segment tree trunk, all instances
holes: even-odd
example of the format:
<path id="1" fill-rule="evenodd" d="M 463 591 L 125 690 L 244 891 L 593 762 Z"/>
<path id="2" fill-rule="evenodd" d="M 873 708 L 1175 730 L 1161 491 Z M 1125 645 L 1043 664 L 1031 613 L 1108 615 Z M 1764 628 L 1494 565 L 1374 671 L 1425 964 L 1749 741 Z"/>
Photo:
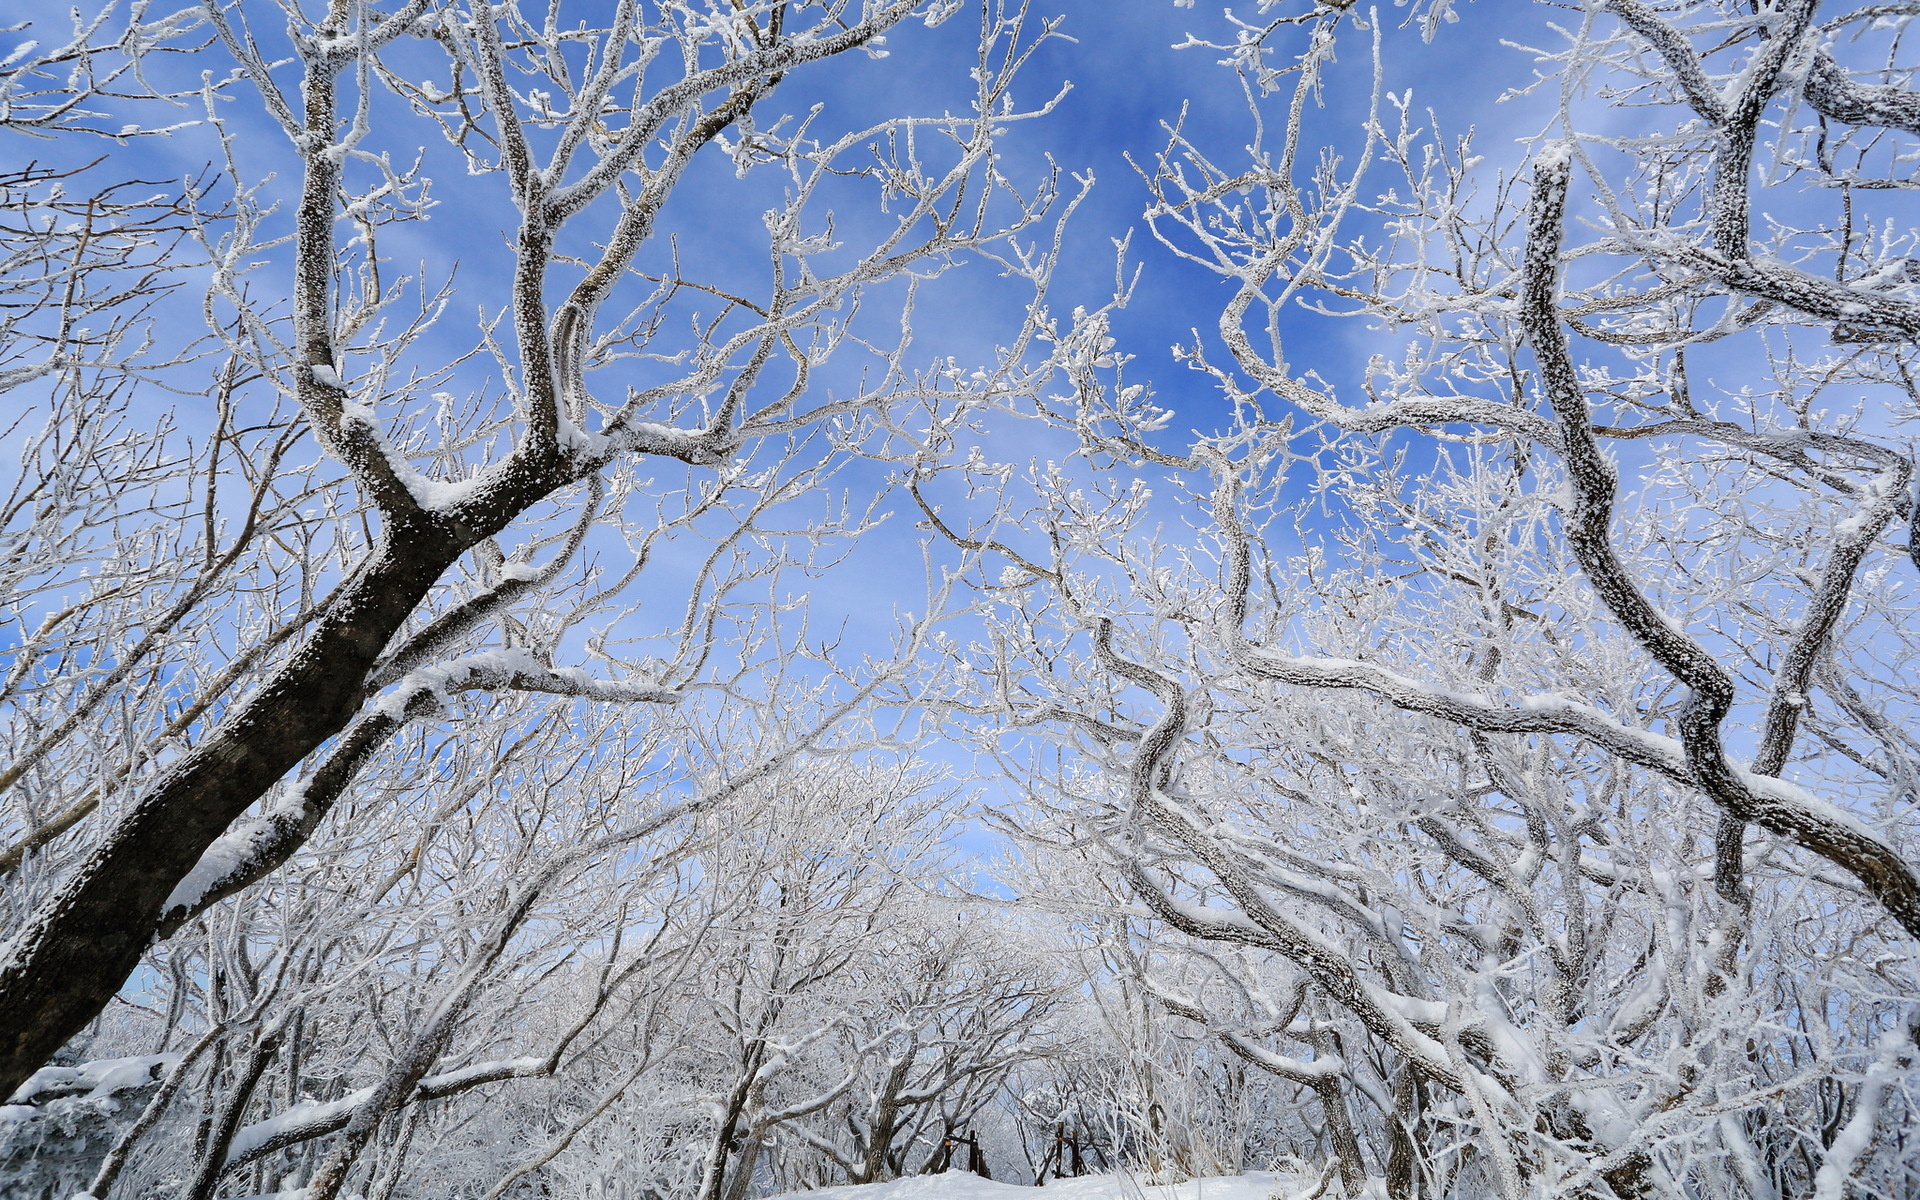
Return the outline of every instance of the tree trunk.
<path id="1" fill-rule="evenodd" d="M 171 769 L 132 807 L 84 864 L 14 937 L 11 959 L 0 964 L 0 1011 L 14 1015 L 0 1032 L 0 1095 L 10 1092 L 98 1014 L 135 968 L 170 894 L 216 839 L 272 786 L 351 720 L 364 704 L 368 670 L 465 545 L 431 525 L 395 528 L 319 620 L 302 649 L 254 696 Z"/>
<path id="2" fill-rule="evenodd" d="M 1417 1200 L 1420 1190 L 1420 1179 L 1426 1154 L 1420 1131 L 1424 1089 L 1417 1074 L 1410 1066 L 1403 1064 L 1395 1082 L 1394 1093 L 1395 1109 L 1387 1121 L 1388 1157 L 1386 1172 L 1386 1185 L 1390 1200 Z"/>
<path id="3" fill-rule="evenodd" d="M 765 1050 L 765 1042 L 757 1039 L 746 1048 L 738 1080 L 729 1098 L 727 1107 L 714 1133 L 698 1194 L 698 1200 L 721 1200 L 728 1173 L 728 1161 L 733 1153 L 741 1119 Z"/>
<path id="4" fill-rule="evenodd" d="M 869 1128 L 861 1176 L 855 1183 L 876 1183 L 884 1172 L 888 1153 L 897 1129 L 900 1111 L 899 1094 L 905 1084 L 912 1060 L 908 1058 L 895 1063 L 883 1084 Z"/>

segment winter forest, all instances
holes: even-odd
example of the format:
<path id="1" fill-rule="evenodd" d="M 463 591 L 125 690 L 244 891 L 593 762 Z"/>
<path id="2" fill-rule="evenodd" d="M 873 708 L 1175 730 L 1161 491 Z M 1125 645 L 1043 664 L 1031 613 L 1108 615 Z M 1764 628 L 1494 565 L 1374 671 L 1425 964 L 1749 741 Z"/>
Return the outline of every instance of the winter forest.
<path id="1" fill-rule="evenodd" d="M 1000 1200 L 1040 1182 L 1063 1200 L 1900 1200 L 1920 1195 L 1920 53 L 1913 0 L 81 0 L 15 0 L 0 13 L 0 1187 L 4 1200 L 750 1200 L 826 1188 L 839 1200 Z"/>

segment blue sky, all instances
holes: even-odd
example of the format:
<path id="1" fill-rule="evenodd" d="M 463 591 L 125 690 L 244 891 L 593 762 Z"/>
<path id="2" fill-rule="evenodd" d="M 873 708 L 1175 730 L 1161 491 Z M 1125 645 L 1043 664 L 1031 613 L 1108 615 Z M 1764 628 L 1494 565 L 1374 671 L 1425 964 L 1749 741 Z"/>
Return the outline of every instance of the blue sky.
<path id="1" fill-rule="evenodd" d="M 1127 159 L 1149 166 L 1184 109 L 1186 132 L 1225 167 L 1241 165 L 1252 126 L 1240 81 L 1209 48 L 1174 48 L 1193 39 L 1229 42 L 1234 34 L 1215 3 L 1183 7 L 1170 0 L 1038 0 L 1028 28 L 1057 15 L 1063 37 L 1046 42 L 1023 73 L 1014 99 L 1030 106 L 1071 85 L 1050 117 L 1008 127 L 1005 170 L 1018 185 L 1031 186 L 1050 160 L 1065 172 L 1098 179 L 1068 228 L 1066 256 L 1048 301 L 1055 314 L 1106 303 L 1114 288 L 1114 240 L 1133 234 L 1129 259 L 1139 283 L 1113 326 L 1134 381 L 1148 381 L 1176 415 L 1167 436 L 1216 428 L 1226 414 L 1209 380 L 1174 363 L 1170 347 L 1212 327 L 1229 288 L 1220 278 L 1165 251 L 1139 225 L 1147 191 Z M 1460 24 L 1440 24 L 1430 42 L 1407 23 L 1417 11 L 1390 7 L 1378 12 L 1389 90 L 1412 89 L 1414 110 L 1433 106 L 1452 130 L 1480 124 L 1494 163 L 1524 159 L 1513 137 L 1538 131 L 1544 117 L 1537 102 L 1494 107 L 1495 96 L 1529 77 L 1528 54 L 1493 47 L 1490 23 L 1533 41 L 1552 9 L 1505 0 L 1468 6 Z M 440 147 L 437 131 L 390 102 L 375 110 L 373 140 L 403 162 L 419 147 L 436 156 L 431 219 L 392 230 L 382 248 L 396 273 L 424 268 L 431 283 L 457 269 L 458 297 L 438 344 L 449 357 L 470 348 L 475 305 L 498 311 L 505 298 L 509 212 L 497 177 L 468 178 Z M 762 110 L 765 115 L 822 105 L 818 128 L 833 133 L 904 112 L 966 111 L 978 18 L 967 6 L 936 30 L 910 20 L 890 36 L 885 58 L 851 54 L 795 72 Z M 712 146 L 668 207 L 656 245 L 676 239 L 686 261 L 746 281 L 763 274 L 758 215 L 778 200 L 785 181 L 773 170 L 740 177 Z M 823 630 L 847 622 L 858 640 L 885 638 L 897 608 L 918 609 L 923 596 L 913 521 L 896 517 L 841 570 L 807 583 Z M 986 363 L 1018 324 L 1025 295 L 981 262 L 950 274 L 922 296 L 914 358 L 952 355 L 963 364 Z M 282 134 L 247 86 L 234 86 L 218 106 L 235 138 L 240 171 L 250 184 L 273 176 L 263 193 L 290 209 L 297 166 Z M 115 148 L 104 170 L 156 181 L 202 177 L 222 156 L 211 127 L 201 123 L 164 138 L 135 138 Z M 1365 116 L 1370 72 L 1365 34 L 1348 26 L 1312 134 L 1334 147 L 1353 145 Z M 1362 324 L 1304 317 L 1288 356 L 1337 383 L 1350 380 L 1383 336 Z M 190 88 L 205 71 L 221 78 L 232 68 L 224 50 L 216 46 L 152 62 L 152 78 L 163 87 Z M 1028 426 L 1011 428 L 991 452 L 1009 460 L 1064 456 L 1067 444 Z M 205 334 L 193 280 L 166 311 L 162 340 L 183 344 Z M 98 139 L 17 140 L 14 149 L 57 162 L 84 163 L 103 149 Z M 65 0 L 28 0 L 23 14 L 38 27 L 0 40 L 9 46 L 30 35 L 50 41 L 67 23 Z M 148 391 L 141 404 L 174 409 L 189 434 L 206 429 L 210 408 L 200 397 Z M 498 389 L 490 365 L 478 362 L 441 386 L 459 395 Z M 264 297 L 285 289 L 284 252 L 265 254 L 251 284 Z M 433 47 L 400 45 L 395 60 L 419 62 L 423 78 L 444 78 L 444 60 Z M 872 209 L 851 201 L 836 208 L 835 218 L 855 242 Z M 192 101 L 182 111 L 128 110 L 126 119 L 162 124 L 201 116 Z M 265 36 L 276 34 L 272 6 L 249 5 Z M 845 479 L 856 490 L 875 481 L 876 472 L 856 467 Z M 1304 35 L 1291 25 L 1273 35 L 1291 45 Z M 199 377 L 188 373 L 176 382 L 191 394 Z M 1253 3 L 1233 10 L 1254 20 Z M 848 383 L 825 371 L 823 385 Z"/>
<path id="2" fill-rule="evenodd" d="M 1183 7 L 1170 0 L 1039 0 L 1029 21 L 1060 15 L 1062 37 L 1043 44 L 1014 92 L 1017 103 L 1033 106 L 1071 84 L 1051 116 L 1007 130 L 1006 173 L 1028 187 L 1050 160 L 1069 174 L 1092 174 L 1098 182 L 1068 228 L 1066 259 L 1048 301 L 1055 314 L 1106 303 L 1114 287 L 1114 241 L 1133 233 L 1129 263 L 1140 271 L 1131 304 L 1115 317 L 1114 330 L 1136 381 L 1148 381 L 1177 415 L 1167 436 L 1216 428 L 1226 415 L 1210 382 L 1173 362 L 1171 347 L 1213 327 L 1229 285 L 1158 246 L 1138 222 L 1148 194 L 1127 159 L 1148 166 L 1184 110 L 1187 134 L 1228 168 L 1241 165 L 1252 126 L 1240 82 L 1209 48 L 1175 49 L 1191 39 L 1232 40 L 1217 4 Z M 1411 10 L 1387 8 L 1379 13 L 1389 90 L 1413 89 L 1413 109 L 1436 108 L 1449 130 L 1479 124 L 1493 164 L 1524 161 L 1514 137 L 1539 131 L 1545 117 L 1537 100 L 1497 107 L 1494 98 L 1529 77 L 1527 53 L 1493 48 L 1490 24 L 1535 41 L 1548 8 L 1505 1 L 1470 6 L 1460 24 L 1441 24 L 1430 42 L 1406 24 Z M 430 283 L 458 267 L 459 296 L 440 344 L 449 356 L 468 349 L 476 304 L 498 311 L 506 296 L 508 212 L 497 178 L 467 178 L 437 145 L 436 130 L 387 103 L 374 114 L 374 140 L 403 161 L 417 146 L 439 156 L 429 221 L 396 229 L 382 247 L 397 273 L 424 262 Z M 885 58 L 852 54 L 796 72 L 763 108 L 763 117 L 822 105 L 818 128 L 830 134 L 904 112 L 966 111 L 977 19 L 964 10 L 936 30 L 910 20 L 890 37 Z M 770 170 L 739 178 L 726 158 L 711 148 L 668 207 L 657 245 L 677 239 L 685 261 L 746 281 L 762 272 L 759 214 L 777 201 L 785 181 Z M 893 627 L 896 608 L 918 609 L 924 592 L 912 519 L 898 516 L 850 560 L 850 568 L 807 582 L 821 630 L 848 625 L 854 644 L 878 644 Z M 963 364 L 985 363 L 1018 323 L 1023 294 L 978 262 L 950 274 L 922 297 L 914 358 L 953 356 Z M 264 193 L 291 208 L 296 164 L 283 136 L 244 85 L 219 105 L 249 184 L 273 176 Z M 1365 35 L 1348 27 L 1312 126 L 1313 135 L 1335 148 L 1354 144 L 1364 119 L 1370 78 Z M 202 177 L 221 151 L 205 124 L 115 147 L 108 170 L 156 181 Z M 1383 336 L 1361 324 L 1306 317 L 1288 357 L 1336 382 L 1349 381 Z M 161 86 L 188 87 L 206 70 L 223 76 L 231 65 L 218 45 L 153 64 Z M 1010 430 L 992 453 L 1009 460 L 1064 455 L 1066 443 L 1022 426 Z M 169 313 L 163 339 L 186 343 L 205 332 L 191 281 Z M 196 397 L 150 392 L 143 404 L 176 409 L 189 433 L 206 428 L 207 404 Z M 83 162 L 100 152 L 97 140 L 34 142 L 28 152 L 56 161 Z M 469 365 L 443 386 L 457 394 L 498 389 L 489 366 Z M 285 287 L 285 260 L 269 252 L 252 283 L 266 297 Z M 64 27 L 65 3 L 27 0 L 26 15 L 45 29 Z M 423 77 L 445 77 L 433 48 L 401 46 L 395 57 L 420 61 Z M 850 202 L 834 214 L 854 242 L 871 211 Z M 144 117 L 155 124 L 201 115 L 191 109 Z M 878 474 L 856 467 L 846 478 L 856 490 Z M 272 32 L 271 8 L 249 5 L 265 31 Z M 1275 34 L 1285 43 L 1303 36 L 1296 25 Z M 667 579 L 685 578 L 685 565 L 667 564 Z M 1235 8 L 1251 20 L 1254 4 Z"/>
<path id="3" fill-rule="evenodd" d="M 1101 304 L 1112 291 L 1112 240 L 1135 228 L 1147 195 L 1125 156 L 1146 164 L 1165 143 L 1163 125 L 1187 111 L 1186 129 L 1228 166 L 1241 160 L 1250 125 L 1238 80 L 1205 48 L 1174 49 L 1189 37 L 1230 38 L 1218 5 L 1156 0 L 1041 0 L 1030 20 L 1058 14 L 1065 37 L 1046 43 L 1023 74 L 1016 99 L 1035 104 L 1064 84 L 1072 87 L 1051 117 L 1008 130 L 1010 176 L 1030 180 L 1048 154 L 1064 171 L 1095 174 L 1099 183 L 1072 223 L 1067 266 L 1057 281 L 1055 308 Z M 1538 104 L 1493 105 L 1499 93 L 1529 78 L 1528 54 L 1494 46 L 1489 24 L 1536 41 L 1552 9 L 1507 1 L 1469 5 L 1460 24 L 1442 25 L 1429 43 L 1404 24 L 1415 14 L 1394 6 L 1381 10 L 1389 90 L 1413 89 L 1414 109 L 1435 108 L 1450 130 L 1478 124 L 1485 144 L 1540 130 L 1545 114 Z M 910 20 L 890 37 L 885 59 L 850 55 L 794 73 L 765 111 L 799 111 L 820 102 L 822 129 L 848 128 L 898 112 L 963 111 L 971 92 L 966 76 L 976 24 L 965 10 L 934 31 Z M 1207 389 L 1172 366 L 1166 347 L 1214 319 L 1224 284 L 1155 246 L 1141 228 L 1131 248 L 1142 275 L 1134 304 L 1116 322 L 1122 340 L 1184 409 L 1207 405 Z M 421 254 L 440 267 L 457 254 L 469 286 L 483 277 L 505 215 L 499 203 L 475 204 L 498 189 L 437 172 L 433 224 L 394 237 L 387 249 L 399 269 Z M 771 176 L 739 180 L 723 157 L 713 152 L 676 197 L 661 236 L 679 234 L 686 252 L 722 261 L 732 252 L 729 225 L 754 219 L 779 186 Z M 992 309 L 993 283 L 978 272 L 935 295 L 920 336 L 930 352 L 947 353 L 942 343 L 991 345 Z M 1332 145 L 1351 140 L 1365 115 L 1367 71 L 1363 36 L 1347 27 L 1314 132 Z M 114 150 L 115 168 L 157 180 L 197 176 L 220 155 L 205 125 L 162 139 L 135 139 Z M 244 87 L 220 108 L 236 133 L 244 172 L 279 173 L 278 191 L 290 189 L 292 160 L 282 137 Z M 204 70 L 225 73 L 227 56 L 216 46 L 160 63 L 155 78 L 188 85 Z M 84 161 L 99 153 L 100 143 L 87 139 L 34 143 L 19 138 L 13 151 L 59 161 Z M 434 131 L 418 121 L 391 121 L 376 113 L 375 136 L 399 153 L 410 141 L 431 147 Z M 54 0 L 27 0 L 23 13 L 40 28 L 4 39 L 6 43 L 65 23 L 67 6 Z M 1322 368 L 1337 373 L 1344 346 Z M 438 57 L 430 50 L 404 52 L 426 62 Z M 835 216 L 857 224 L 863 214 L 842 210 Z M 1520 159 L 1496 151 L 1488 165 Z M 197 333 L 189 313 L 181 336 Z M 1299 41 L 1295 26 L 1275 36 Z M 196 118 L 191 108 L 165 119 Z M 1233 10 L 1253 19 L 1252 3 Z"/>

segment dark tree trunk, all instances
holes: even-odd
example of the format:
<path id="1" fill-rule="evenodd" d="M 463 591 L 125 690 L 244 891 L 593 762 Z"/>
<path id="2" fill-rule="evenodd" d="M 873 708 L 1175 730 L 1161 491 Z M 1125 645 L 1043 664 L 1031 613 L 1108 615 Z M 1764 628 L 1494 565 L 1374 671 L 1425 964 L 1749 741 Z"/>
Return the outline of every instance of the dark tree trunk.
<path id="1" fill-rule="evenodd" d="M 396 530 L 347 584 L 296 655 L 260 690 L 161 778 L 128 812 L 86 862 L 17 934 L 14 957 L 0 966 L 0 1073 L 0 1095 L 10 1092 L 93 1019 L 123 984 L 151 942 L 164 902 L 212 843 L 305 757 L 344 728 L 364 704 L 368 670 L 464 546 L 435 529 Z"/>

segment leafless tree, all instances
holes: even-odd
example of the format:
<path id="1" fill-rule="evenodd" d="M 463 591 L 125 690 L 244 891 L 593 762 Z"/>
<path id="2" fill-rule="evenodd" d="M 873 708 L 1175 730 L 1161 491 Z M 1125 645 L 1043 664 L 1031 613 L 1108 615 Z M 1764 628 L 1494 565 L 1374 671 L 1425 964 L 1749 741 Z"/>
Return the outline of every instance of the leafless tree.
<path id="1" fill-rule="evenodd" d="M 410 0 L 391 10 L 340 0 L 324 5 L 210 5 L 153 22 L 138 5 L 119 28 L 84 24 L 57 53 L 10 60 L 4 84 L 16 125 L 70 139 L 139 133 L 98 128 L 98 112 L 194 89 L 117 91 L 185 43 L 225 57 L 195 98 L 226 190 L 192 182 L 180 200 L 205 286 L 210 353 L 160 382 L 210 399 L 179 434 L 115 420 L 110 390 L 55 412 L 25 475 L 6 533 L 40 564 L 3 595 L 33 653 L 14 655 L 5 709 L 9 915 L 16 929 L 0 959 L 0 1008 L 17 1015 L 0 1039 L 0 1090 L 9 1092 L 100 1013 L 151 944 L 285 864 L 419 725 L 472 698 L 514 692 L 609 704 L 723 706 L 754 678 L 756 650 L 797 651 L 804 619 L 790 615 L 769 642 L 756 615 L 791 603 L 778 579 L 822 569 L 878 517 L 865 481 L 838 495 L 827 488 L 851 458 L 913 459 L 915 421 L 1019 391 L 1018 367 L 970 378 L 948 363 L 915 366 L 910 316 L 917 289 L 953 263 L 983 256 L 1042 290 L 1052 261 L 1008 240 L 1042 222 L 1056 190 L 1045 175 L 1020 192 L 995 165 L 995 129 L 1042 111 L 1010 108 L 1007 88 L 1037 37 L 1014 6 L 986 5 L 968 112 L 896 117 L 848 131 L 770 107 L 781 86 L 954 15 L 954 5 L 913 0 L 706 3 L 626 1 L 587 11 Z M 105 255 L 122 275 L 164 234 L 123 189 L 97 201 L 119 240 L 61 231 L 12 268 L 53 298 L 61 272 L 109 314 L 84 337 L 9 325 L 1 356 L 40 384 L 134 354 L 157 281 L 116 297 L 89 264 Z M 746 180 L 779 179 L 751 267 L 701 271 L 659 231 L 698 164 L 725 158 Z M 395 243 L 443 228 L 460 240 L 461 278 L 436 265 L 401 273 Z M 847 662 L 815 663 L 855 698 L 884 682 Z M 463 194 L 452 227 L 426 224 L 457 179 Z M 43 195 L 25 218 L 42 230 L 70 200 Z M 892 303 L 891 341 L 862 312 Z M 826 205 L 873 212 L 836 223 Z M 61 77 L 86 103 L 59 101 Z"/>
<path id="2" fill-rule="evenodd" d="M 1078 441 L 1074 458 L 1026 467 L 974 457 L 919 476 L 915 490 L 992 598 L 954 699 L 997 748 L 1030 729 L 1034 754 L 1014 760 L 1035 803 L 1020 823 L 1127 879 L 1137 971 L 1162 1004 L 1255 1065 L 1313 1093 L 1348 1194 L 1378 1185 L 1391 1195 L 1900 1195 L 1915 1166 L 1885 1132 L 1911 1120 L 1920 1044 L 1913 948 L 1920 926 L 1913 774 L 1912 459 L 1897 426 L 1917 413 L 1911 68 L 1898 63 L 1910 12 L 1880 7 L 1825 13 L 1807 0 L 1734 8 L 1625 2 L 1578 6 L 1532 82 L 1545 126 L 1518 163 L 1494 164 L 1382 84 L 1361 135 L 1312 150 L 1336 41 L 1382 79 L 1391 51 L 1368 13 L 1265 5 L 1207 46 L 1241 74 L 1259 122 L 1249 165 L 1221 166 L 1202 130 L 1180 127 L 1144 174 L 1158 244 L 1226 279 L 1232 296 L 1177 358 L 1212 382 L 1233 416 L 1216 432 L 1177 441 L 1109 305 L 1053 327 L 1067 388 L 1042 414 Z M 1301 330 L 1362 320 L 1380 351 L 1354 373 Z M 1183 538 L 1154 490 L 1171 493 L 1203 530 Z"/>

